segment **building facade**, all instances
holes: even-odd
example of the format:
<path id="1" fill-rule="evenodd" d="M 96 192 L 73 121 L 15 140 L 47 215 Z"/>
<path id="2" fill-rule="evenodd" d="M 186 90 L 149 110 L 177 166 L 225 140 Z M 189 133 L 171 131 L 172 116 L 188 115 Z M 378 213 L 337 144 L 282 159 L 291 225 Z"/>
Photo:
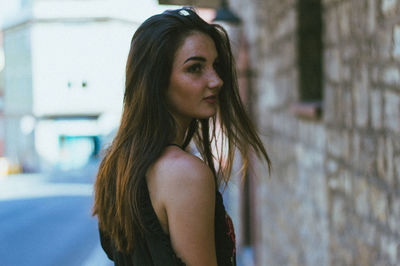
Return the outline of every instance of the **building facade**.
<path id="1" fill-rule="evenodd" d="M 98 152 L 99 138 L 108 134 L 118 125 L 122 106 L 125 65 L 131 38 L 140 22 L 128 19 L 117 12 L 112 12 L 113 3 L 109 1 L 86 2 L 70 1 L 59 2 L 45 1 L 26 1 L 14 17 L 7 20 L 3 25 L 3 38 L 5 55 L 4 82 L 4 153 L 11 163 L 21 165 L 24 171 L 32 171 L 60 166 L 66 168 L 82 166 L 92 153 Z"/>
<path id="2" fill-rule="evenodd" d="M 4 102 L 3 98 L 4 92 L 4 82 L 3 78 L 4 74 L 3 68 L 4 70 L 4 56 L 3 43 L 3 39 L 1 29 L 0 31 L 0 157 L 2 157 L 4 153 L 4 121 L 3 114 Z"/>
<path id="3" fill-rule="evenodd" d="M 251 109 L 273 162 L 272 176 L 267 179 L 265 170 L 254 164 L 253 181 L 254 204 L 252 208 L 254 229 L 252 242 L 255 247 L 256 265 L 400 265 L 400 48 L 400 1 L 374 0 L 363 1 L 351 0 L 308 0 L 256 1 L 230 0 L 231 6 L 243 18 L 242 35 L 248 43 L 250 59 L 251 99 Z M 315 60 L 319 52 L 321 61 Z"/>

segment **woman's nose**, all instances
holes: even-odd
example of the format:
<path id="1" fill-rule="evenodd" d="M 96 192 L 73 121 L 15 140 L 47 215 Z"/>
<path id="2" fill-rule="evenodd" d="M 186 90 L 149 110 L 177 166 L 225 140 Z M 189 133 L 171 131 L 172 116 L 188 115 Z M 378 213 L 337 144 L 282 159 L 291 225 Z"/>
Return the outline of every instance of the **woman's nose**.
<path id="1" fill-rule="evenodd" d="M 223 82 L 221 78 L 219 76 L 215 71 L 212 71 L 209 76 L 209 80 L 208 85 L 210 89 L 218 89 L 222 87 L 223 86 Z"/>

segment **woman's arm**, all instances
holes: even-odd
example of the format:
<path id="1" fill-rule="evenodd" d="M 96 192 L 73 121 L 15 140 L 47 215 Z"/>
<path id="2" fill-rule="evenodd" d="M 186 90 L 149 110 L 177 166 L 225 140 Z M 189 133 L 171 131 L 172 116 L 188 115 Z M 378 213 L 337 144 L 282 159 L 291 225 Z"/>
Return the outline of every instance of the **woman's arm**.
<path id="1" fill-rule="evenodd" d="M 168 228 L 173 248 L 178 256 L 189 266 L 216 266 L 217 264 L 215 245 L 214 226 L 215 204 L 215 182 L 214 177 L 209 167 L 197 158 L 191 155 L 186 155 L 175 159 L 173 163 L 168 165 L 168 169 L 165 174 L 161 198 L 167 214 L 168 222 Z"/>

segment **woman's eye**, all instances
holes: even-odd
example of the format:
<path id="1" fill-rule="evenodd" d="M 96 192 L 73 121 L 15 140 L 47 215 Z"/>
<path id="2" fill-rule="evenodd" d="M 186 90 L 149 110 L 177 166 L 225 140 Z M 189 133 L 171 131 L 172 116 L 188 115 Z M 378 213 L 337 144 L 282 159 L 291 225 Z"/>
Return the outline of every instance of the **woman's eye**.
<path id="1" fill-rule="evenodd" d="M 217 61 L 213 63 L 213 68 L 216 70 L 218 70 L 220 65 L 219 66 L 219 62 Z"/>
<path id="2" fill-rule="evenodd" d="M 188 72 L 193 73 L 197 73 L 201 72 L 202 68 L 203 67 L 199 64 L 195 64 L 193 65 L 188 68 Z"/>
<path id="3" fill-rule="evenodd" d="M 216 72 L 220 77 L 221 75 L 221 65 L 219 61 L 217 61 L 213 63 L 213 67 Z"/>
<path id="4" fill-rule="evenodd" d="M 219 61 L 215 61 L 213 64 L 213 66 L 214 70 L 218 73 L 220 73 L 221 67 L 221 65 Z"/>

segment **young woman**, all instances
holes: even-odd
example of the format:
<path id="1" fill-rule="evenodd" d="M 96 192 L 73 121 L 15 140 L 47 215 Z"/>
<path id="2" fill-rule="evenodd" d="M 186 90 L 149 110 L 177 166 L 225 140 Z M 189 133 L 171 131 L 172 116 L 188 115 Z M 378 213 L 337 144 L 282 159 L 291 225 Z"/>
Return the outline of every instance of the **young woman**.
<path id="1" fill-rule="evenodd" d="M 245 112 L 238 93 L 236 74 L 228 36 L 220 26 L 207 24 L 193 11 L 187 8 L 167 11 L 149 18 L 139 27 L 133 37 L 126 68 L 126 83 L 123 113 L 119 129 L 100 166 L 95 185 L 94 215 L 98 215 L 101 243 L 108 256 L 117 265 L 208 265 L 236 265 L 234 235 L 232 223 L 224 208 L 221 195 L 217 188 L 228 181 L 236 148 L 242 153 L 245 168 L 250 150 L 269 161 L 266 151 Z M 187 152 L 190 143 L 195 143 L 201 159 Z"/>

